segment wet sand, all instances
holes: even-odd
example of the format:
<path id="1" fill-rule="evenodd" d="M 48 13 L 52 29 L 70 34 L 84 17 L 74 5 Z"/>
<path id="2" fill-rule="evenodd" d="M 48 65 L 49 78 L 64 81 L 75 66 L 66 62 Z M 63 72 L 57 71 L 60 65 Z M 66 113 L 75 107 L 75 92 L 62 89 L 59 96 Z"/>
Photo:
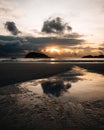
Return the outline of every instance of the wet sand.
<path id="1" fill-rule="evenodd" d="M 104 123 L 104 96 L 100 94 L 101 93 L 103 93 L 104 88 L 104 84 L 99 82 L 102 82 L 104 77 L 103 64 L 99 64 L 95 65 L 96 64 L 91 64 L 90 66 L 87 64 L 80 64 L 81 68 L 76 67 L 73 69 L 70 67 L 73 65 L 67 65 L 64 64 L 55 66 L 57 73 L 54 74 L 51 68 L 50 73 L 55 76 L 48 75 L 49 70 L 47 73 L 48 78 L 33 80 L 3 87 L 0 87 L 0 129 L 5 130 L 11 129 L 12 130 L 50 130 L 87 130 L 103 130 L 104 128 L 103 121 Z M 90 94 L 93 96 L 89 99 L 89 95 L 87 94 L 82 94 L 87 91 L 92 93 Z M 95 90 L 100 90 L 98 95 L 95 94 Z M 99 80 L 93 80 L 94 76 Z M 76 90 L 77 94 L 73 94 Z M 88 70 L 83 70 L 83 68 L 85 68 Z M 48 67 L 49 65 L 50 64 L 45 65 Z M 83 92 L 81 88 L 81 87 L 83 87 Z M 80 93 L 77 92 L 79 89 Z M 30 65 L 32 64 L 28 65 L 26 66 L 32 66 Z M 75 88 L 78 86 L 80 88 Z M 65 68 L 66 65 L 67 68 Z M 64 66 L 65 69 L 63 69 Z M 59 68 L 60 65 L 60 70 Z M 93 68 L 95 67 L 96 69 Z M 29 71 L 30 73 L 30 68 Z M 52 91 L 54 90 L 55 92 Z"/>
<path id="2" fill-rule="evenodd" d="M 65 99 L 57 98 L 53 96 L 45 96 L 47 95 L 40 96 L 24 88 L 19 88 L 19 87 L 15 85 L 16 86 L 8 86 L 6 90 L 3 90 L 3 88 L 0 88 L 0 129 L 3 130 L 9 130 L 7 129 L 14 130 L 50 130 L 77 130 L 103 130 L 104 128 L 103 121 L 104 123 L 104 100 L 86 101 L 81 102 L 75 98 L 71 97 L 69 97 Z"/>
<path id="3" fill-rule="evenodd" d="M 60 73 L 64 72 L 71 69 L 72 67 L 77 65 L 77 66 L 85 68 L 93 72 L 93 71 L 96 72 L 96 71 L 100 73 L 103 73 L 104 75 L 104 65 L 103 63 L 99 64 L 91 63 L 92 64 L 86 63 L 53 63 L 55 62 L 49 63 L 33 63 L 29 62 L 31 63 L 0 63 L 0 74 L 1 72 L 0 81 L 0 87 L 15 83 L 22 82 L 34 79 L 43 78 L 47 77 Z"/>
<path id="4" fill-rule="evenodd" d="M 0 81 L 0 87 L 7 85 L 16 83 L 25 81 L 35 79 L 47 77 L 51 76 L 55 74 L 57 74 L 64 71 L 68 70 L 70 66 L 69 64 L 64 64 L 66 65 L 61 64 L 39 63 L 1 63 L 0 66 L 0 74 L 1 72 Z"/>

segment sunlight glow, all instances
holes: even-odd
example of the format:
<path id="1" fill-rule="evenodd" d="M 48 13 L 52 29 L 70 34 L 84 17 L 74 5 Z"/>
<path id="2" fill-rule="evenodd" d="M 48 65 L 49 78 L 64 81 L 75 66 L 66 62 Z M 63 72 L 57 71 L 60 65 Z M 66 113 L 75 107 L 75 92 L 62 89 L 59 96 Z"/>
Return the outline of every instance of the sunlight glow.
<path id="1" fill-rule="evenodd" d="M 44 52 L 54 54 L 54 53 L 59 54 L 61 53 L 61 49 L 57 47 L 48 47 L 40 51 Z"/>
<path id="2" fill-rule="evenodd" d="M 68 56 L 68 57 L 74 54 L 74 51 L 73 50 L 69 48 L 65 48 L 57 46 L 48 46 L 44 48 L 41 50 L 41 52 L 53 57 L 61 57 L 59 56 L 64 57 Z"/>

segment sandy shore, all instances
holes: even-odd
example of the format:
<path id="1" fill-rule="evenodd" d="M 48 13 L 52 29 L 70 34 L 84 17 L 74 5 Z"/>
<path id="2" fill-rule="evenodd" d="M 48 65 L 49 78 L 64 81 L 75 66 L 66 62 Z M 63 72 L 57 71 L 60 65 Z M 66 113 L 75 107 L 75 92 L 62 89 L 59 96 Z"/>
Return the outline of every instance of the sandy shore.
<path id="1" fill-rule="evenodd" d="M 70 130 L 98 130 L 103 130 L 104 128 L 103 124 L 104 118 L 104 112 L 103 110 L 104 100 L 84 101 L 82 102 L 73 97 L 65 98 L 57 98 L 53 96 L 49 96 L 45 95 L 40 96 L 35 93 L 24 88 L 19 87 L 19 85 L 15 85 L 13 86 L 9 86 L 5 88 L 7 89 L 1 88 L 0 89 L 0 129 L 3 130 L 31 130 Z"/>

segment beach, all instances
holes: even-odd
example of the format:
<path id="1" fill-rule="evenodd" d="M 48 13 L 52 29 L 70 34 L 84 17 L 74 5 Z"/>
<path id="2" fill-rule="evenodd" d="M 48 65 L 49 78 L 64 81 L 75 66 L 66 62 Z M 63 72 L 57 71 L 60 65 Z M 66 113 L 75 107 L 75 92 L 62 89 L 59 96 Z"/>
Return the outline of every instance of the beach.
<path id="1" fill-rule="evenodd" d="M 34 0 L 0 0 L 0 130 L 104 130 L 104 0 Z"/>
<path id="2" fill-rule="evenodd" d="M 0 63 L 0 70 L 1 74 L 0 81 L 0 118 L 1 116 L 0 125 L 0 129 L 5 130 L 11 129 L 20 130 L 77 130 L 103 130 L 104 128 L 103 122 L 104 122 L 104 82 L 103 84 L 104 78 L 104 63 L 90 63 L 92 64 L 86 63 L 45 63 Z"/>

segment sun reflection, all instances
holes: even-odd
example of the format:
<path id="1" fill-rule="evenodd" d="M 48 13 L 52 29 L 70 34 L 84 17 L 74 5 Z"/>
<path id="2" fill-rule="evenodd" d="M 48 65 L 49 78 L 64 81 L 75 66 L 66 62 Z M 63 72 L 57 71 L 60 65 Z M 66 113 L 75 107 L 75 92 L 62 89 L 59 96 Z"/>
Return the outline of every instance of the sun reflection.
<path id="1" fill-rule="evenodd" d="M 57 60 L 54 58 L 49 59 L 52 61 L 53 61 Z"/>
<path id="2" fill-rule="evenodd" d="M 55 58 L 51 58 L 50 61 L 51 64 L 56 64 L 58 63 L 54 61 L 57 60 Z"/>

